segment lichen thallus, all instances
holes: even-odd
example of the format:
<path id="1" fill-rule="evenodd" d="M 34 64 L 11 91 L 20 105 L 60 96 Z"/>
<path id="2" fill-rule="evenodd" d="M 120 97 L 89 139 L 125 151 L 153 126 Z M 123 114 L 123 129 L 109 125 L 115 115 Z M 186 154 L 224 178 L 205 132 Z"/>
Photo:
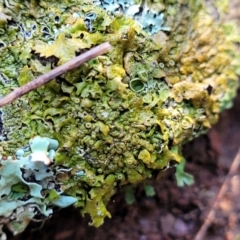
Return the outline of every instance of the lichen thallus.
<path id="1" fill-rule="evenodd" d="M 111 46 L 109 42 L 106 42 L 99 45 L 76 57 L 61 65 L 42 75 L 22 86 L 17 88 L 5 96 L 0 99 L 0 107 L 1 107 L 13 101 L 31 91 L 41 86 L 55 78 L 75 68 L 86 62 L 103 54 L 107 52 L 111 49 Z"/>

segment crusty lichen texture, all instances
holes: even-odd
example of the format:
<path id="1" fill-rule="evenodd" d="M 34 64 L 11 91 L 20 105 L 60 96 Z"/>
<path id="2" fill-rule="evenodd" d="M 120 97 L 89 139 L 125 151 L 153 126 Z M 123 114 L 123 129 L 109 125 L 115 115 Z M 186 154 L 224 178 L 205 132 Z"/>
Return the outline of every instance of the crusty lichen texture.
<path id="1" fill-rule="evenodd" d="M 206 12 L 198 0 L 130 1 L 138 7 L 132 8 L 124 1 L 61 0 L 57 1 L 36 0 L 0 0 L 0 92 L 3 96 L 16 87 L 24 84 L 92 47 L 106 41 L 110 42 L 113 47 L 109 53 L 92 60 L 78 68 L 67 73 L 8 105 L 2 108 L 0 125 L 1 137 L 1 156 L 12 156 L 13 161 L 18 161 L 15 154 L 16 150 L 28 145 L 29 140 L 36 135 L 46 138 L 57 140 L 59 144 L 53 163 L 54 168 L 61 167 L 71 170 L 61 178 L 61 188 L 65 194 L 77 199 L 75 206 L 81 209 L 82 214 L 90 213 L 93 226 L 100 226 L 106 216 L 110 217 L 106 204 L 119 187 L 126 184 L 135 184 L 147 178 L 151 178 L 152 173 L 164 169 L 181 161 L 180 149 L 182 144 L 205 132 L 216 122 L 220 111 L 231 106 L 231 100 L 235 96 L 238 83 L 238 59 L 231 35 L 231 26 L 215 22 Z M 126 14 L 130 12 L 134 9 L 136 15 Z"/>

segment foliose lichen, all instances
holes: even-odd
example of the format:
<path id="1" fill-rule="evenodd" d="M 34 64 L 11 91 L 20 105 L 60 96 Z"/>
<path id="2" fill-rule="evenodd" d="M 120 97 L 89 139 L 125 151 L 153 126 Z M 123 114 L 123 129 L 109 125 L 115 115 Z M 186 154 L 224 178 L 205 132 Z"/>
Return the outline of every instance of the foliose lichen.
<path id="1" fill-rule="evenodd" d="M 5 235 L 2 229 L 5 225 L 15 234 L 23 231 L 31 220 L 36 221 L 42 221 L 51 215 L 56 207 L 61 208 L 66 207 L 75 203 L 78 199 L 73 197 L 64 195 L 59 179 L 68 173 L 72 169 L 62 168 L 53 164 L 52 164 L 58 144 L 57 140 L 37 136 L 30 140 L 28 145 L 16 151 L 14 160 L 11 156 L 7 158 L 0 155 L 0 162 L 1 166 L 0 171 L 0 217 L 1 215 L 0 229 L 1 239 L 5 239 Z"/>
<path id="2" fill-rule="evenodd" d="M 151 177 L 153 173 L 163 170 L 181 161 L 181 145 L 203 133 L 217 121 L 220 111 L 231 106 L 238 84 L 239 67 L 238 62 L 239 56 L 235 50 L 234 41 L 239 41 L 237 34 L 231 35 L 233 25 L 215 22 L 198 0 L 136 1 L 96 1 L 70 0 L 48 1 L 6 0 L 0 2 L 0 94 L 4 95 L 40 75 L 80 54 L 88 49 L 105 41 L 109 41 L 113 47 L 110 53 L 92 60 L 78 68 L 67 73 L 8 105 L 1 109 L 0 124 L 2 165 L 1 172 L 10 176 L 6 169 L 11 165 L 15 166 L 19 175 L 12 173 L 11 178 L 16 179 L 18 199 L 12 202 L 8 212 L 2 212 L 3 224 L 9 225 L 9 215 L 15 214 L 13 219 L 25 219 L 19 231 L 14 228 L 14 234 L 24 229 L 30 219 L 34 219 L 36 211 L 46 218 L 50 215 L 52 201 L 39 190 L 31 190 L 31 184 L 49 193 L 54 192 L 59 199 L 63 194 L 77 200 L 74 205 L 80 208 L 82 214 L 90 214 L 93 226 L 101 226 L 105 217 L 111 217 L 105 206 L 117 189 L 126 184 L 135 184 Z M 31 161 L 25 152 L 20 152 L 25 160 L 20 159 L 18 150 L 27 144 L 35 136 L 42 136 L 34 138 L 33 151 L 43 151 L 50 159 L 40 163 Z M 46 179 L 44 186 L 40 184 L 42 177 L 49 179 L 58 187 L 61 182 L 61 191 L 46 188 Z M 8 196 L 1 197 L 2 204 L 9 200 L 4 199 L 16 192 L 11 184 L 7 184 Z M 17 208 L 27 209 L 28 217 L 21 218 L 21 211 L 12 211 Z M 69 170 L 57 179 L 59 169 Z M 28 198 L 18 205 L 19 199 L 27 194 Z M 33 182 L 27 180 L 28 174 L 35 176 Z M 59 145 L 54 145 L 51 139 L 56 139 Z M 34 172 L 35 164 L 40 173 Z M 50 176 L 44 175 L 48 168 Z M 133 14 L 131 9 L 137 9 Z"/>
<path id="3" fill-rule="evenodd" d="M 127 17 L 131 17 L 142 29 L 151 35 L 160 31 L 160 30 L 165 31 L 170 31 L 169 27 L 164 26 L 164 14 L 165 6 L 163 1 L 145 1 L 127 0 L 129 1 L 123 0 L 93 0 L 94 4 L 106 10 L 107 12 L 116 16 L 122 14 Z"/>

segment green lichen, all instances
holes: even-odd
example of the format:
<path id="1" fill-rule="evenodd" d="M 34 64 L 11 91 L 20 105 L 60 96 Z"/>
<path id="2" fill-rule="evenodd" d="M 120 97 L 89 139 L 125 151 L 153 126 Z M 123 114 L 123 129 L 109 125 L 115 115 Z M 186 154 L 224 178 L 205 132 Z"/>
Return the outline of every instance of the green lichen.
<path id="1" fill-rule="evenodd" d="M 145 1 L 127 0 L 129 1 L 121 0 L 103 0 L 101 1 L 97 0 L 93 0 L 93 3 L 98 6 L 99 6 L 112 14 L 118 15 L 120 14 L 124 14 L 124 16 L 130 17 L 134 19 L 139 26 L 145 31 L 150 34 L 154 34 L 161 30 L 166 31 L 170 31 L 169 27 L 163 27 L 164 21 L 164 13 L 166 8 L 163 1 Z"/>
<path id="2" fill-rule="evenodd" d="M 1 194 L 0 199 L 0 213 L 1 219 L 0 230 L 5 225 L 15 234 L 23 231 L 31 220 L 36 221 L 41 221 L 51 216 L 56 206 L 61 208 L 66 207 L 75 203 L 77 199 L 73 197 L 63 195 L 61 184 L 58 180 L 59 175 L 66 175 L 71 169 L 62 169 L 53 164 L 50 166 L 46 165 L 46 161 L 48 165 L 53 161 L 58 144 L 56 140 L 38 136 L 31 139 L 26 147 L 17 150 L 16 155 L 16 160 L 9 156 L 7 159 L 0 155 L 0 162 L 1 166 L 0 171 L 0 190 Z M 0 231 L 1 236 L 4 237 L 4 232 Z"/>
<path id="3" fill-rule="evenodd" d="M 198 1 L 171 0 L 165 1 L 134 1 L 138 9 L 140 4 L 152 17 L 157 10 L 157 16 L 161 18 L 160 30 L 152 23 L 144 28 L 146 15 L 142 14 L 143 19 L 133 19 L 131 15 L 124 15 L 128 10 L 127 1 L 85 1 L 81 0 L 39 1 L 6 0 L 0 2 L 0 94 L 4 95 L 21 85 L 78 55 L 90 48 L 108 40 L 113 47 L 110 53 L 92 60 L 52 81 L 1 109 L 0 139 L 2 156 L 16 156 L 16 150 L 27 144 L 31 138 L 38 135 L 39 142 L 33 148 L 47 154 L 52 143 L 48 139 L 55 139 L 60 145 L 54 147 L 50 164 L 53 168 L 69 169 L 68 174 L 60 174 L 57 179 L 61 184 L 61 188 L 64 194 L 77 199 L 75 206 L 80 208 L 82 214 L 91 214 L 92 224 L 100 227 L 105 217 L 110 217 L 106 204 L 119 187 L 130 183 L 134 185 L 152 176 L 153 171 L 160 171 L 181 162 L 181 146 L 186 142 L 204 133 L 217 121 L 220 111 L 231 106 L 232 99 L 235 95 L 238 86 L 239 58 L 233 43 L 240 40 L 234 32 L 234 39 L 230 37 L 233 26 L 215 22 Z M 105 4 L 125 4 L 123 13 L 109 10 Z M 22 196 L 27 193 L 21 182 L 13 188 L 21 190 L 17 193 Z M 55 192 L 50 192 L 47 203 L 54 202 Z M 6 160 L 9 165 L 14 164 L 16 160 Z M 42 162 L 40 176 L 46 165 Z M 11 209 L 18 207 L 14 201 Z M 57 204 L 61 207 L 61 198 Z M 39 199 L 41 194 L 36 189 Z M 152 24 L 151 31 L 147 30 Z"/>

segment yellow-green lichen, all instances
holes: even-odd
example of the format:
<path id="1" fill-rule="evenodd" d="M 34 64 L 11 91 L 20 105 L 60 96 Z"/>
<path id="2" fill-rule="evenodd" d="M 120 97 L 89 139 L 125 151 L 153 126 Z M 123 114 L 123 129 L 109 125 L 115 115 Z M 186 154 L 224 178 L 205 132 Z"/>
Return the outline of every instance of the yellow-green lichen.
<path id="1" fill-rule="evenodd" d="M 140 14 L 144 19 L 132 19 L 130 14 L 124 15 L 129 7 L 126 1 L 92 1 L 74 0 L 46 1 L 8 0 L 0 3 L 0 94 L 4 95 L 21 85 L 78 55 L 90 48 L 105 41 L 109 41 L 113 47 L 110 53 L 92 60 L 52 81 L 1 109 L 0 135 L 2 156 L 14 155 L 17 149 L 28 143 L 29 139 L 36 135 L 57 140 L 60 146 L 56 152 L 54 166 L 64 167 L 71 170 L 68 174 L 58 175 L 65 193 L 78 199 L 74 206 L 80 207 L 82 214 L 91 214 L 93 225 L 98 226 L 102 224 L 105 217 L 110 215 L 106 208 L 106 204 L 119 186 L 129 184 L 135 184 L 151 176 L 152 171 L 162 170 L 181 161 L 180 149 L 182 144 L 203 133 L 216 122 L 220 111 L 231 106 L 231 100 L 235 96 L 238 83 L 239 68 L 237 64 L 238 57 L 233 42 L 238 40 L 238 35 L 234 34 L 234 39 L 229 36 L 232 30 L 230 26 L 215 22 L 198 1 L 173 0 L 161 1 L 131 1 L 144 8 L 149 15 Z M 125 4 L 123 13 L 113 10 L 105 9 L 107 4 Z M 162 21 L 158 28 L 151 22 L 145 27 L 146 16 L 151 16 L 151 20 Z M 157 10 L 157 18 L 153 17 Z"/>

